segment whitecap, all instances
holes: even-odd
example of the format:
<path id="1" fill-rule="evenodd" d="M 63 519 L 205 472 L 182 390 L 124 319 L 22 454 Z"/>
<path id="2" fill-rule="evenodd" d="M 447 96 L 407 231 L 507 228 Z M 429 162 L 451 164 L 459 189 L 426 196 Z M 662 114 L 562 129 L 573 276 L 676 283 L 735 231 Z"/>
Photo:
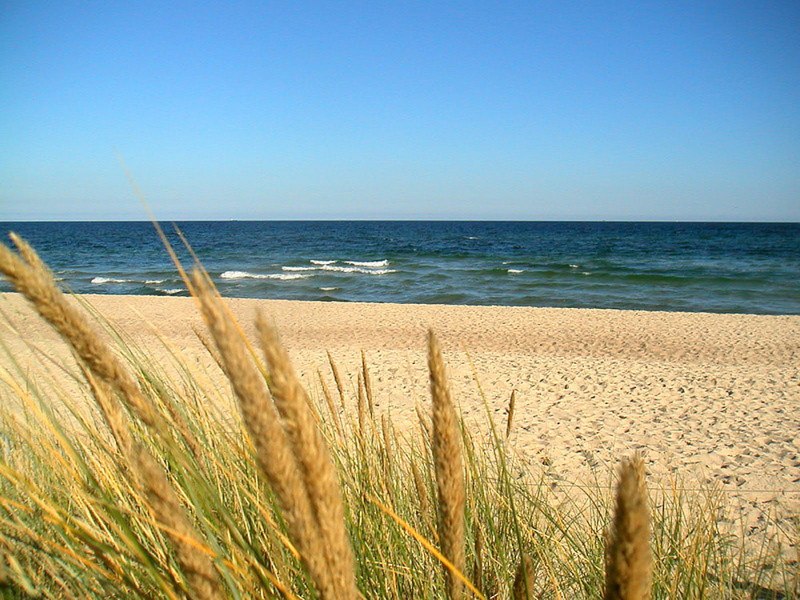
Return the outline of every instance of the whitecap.
<path id="1" fill-rule="evenodd" d="M 523 271 L 525 270 L 517 269 L 509 269 L 506 271 L 510 274 L 517 274 L 525 272 Z"/>
<path id="2" fill-rule="evenodd" d="M 241 271 L 225 271 L 219 276 L 223 279 L 263 279 L 286 280 L 290 280 L 303 279 L 309 277 L 309 275 L 297 274 L 257 274 Z"/>
<path id="3" fill-rule="evenodd" d="M 91 282 L 93 284 L 119 283 L 126 283 L 130 280 L 122 279 L 110 278 L 97 276 L 92 279 Z"/>
<path id="4" fill-rule="evenodd" d="M 315 265 L 328 265 L 333 264 L 337 262 L 336 260 L 310 260 L 311 263 Z"/>
<path id="5" fill-rule="evenodd" d="M 173 295 L 186 291 L 182 288 L 172 288 L 170 289 L 160 289 L 158 290 L 162 292 L 169 295 Z"/>
<path id="6" fill-rule="evenodd" d="M 292 280 L 305 279 L 311 276 L 310 275 L 302 274 L 271 274 L 264 277 L 268 279 L 283 280 Z"/>
<path id="7" fill-rule="evenodd" d="M 585 271 L 580 274 L 584 275 L 589 275 L 592 273 L 590 272 Z"/>
<path id="8" fill-rule="evenodd" d="M 230 279 L 253 278 L 260 278 L 260 276 L 252 274 L 247 272 L 239 271 L 225 271 L 219 276 L 223 279 Z"/>
<path id="9" fill-rule="evenodd" d="M 156 285 L 161 284 L 165 282 L 166 281 L 162 279 L 158 279 L 156 280 L 146 280 L 144 283 L 147 285 Z"/>
<path id="10" fill-rule="evenodd" d="M 383 275 L 397 272 L 396 270 L 390 269 L 384 269 L 364 268 L 355 266 L 349 267 L 330 265 L 323 265 L 320 270 L 333 272 L 365 274 L 370 275 Z"/>
<path id="11" fill-rule="evenodd" d="M 573 269 L 576 269 L 580 267 L 580 265 L 576 264 L 569 264 L 569 267 Z"/>
<path id="12" fill-rule="evenodd" d="M 343 261 L 347 264 L 352 265 L 358 267 L 362 267 L 375 268 L 388 266 L 389 261 L 385 259 L 384 260 L 372 261 Z"/>
<path id="13" fill-rule="evenodd" d="M 334 291 L 340 289 L 337 287 L 320 287 L 319 289 L 322 291 Z"/>
<path id="14" fill-rule="evenodd" d="M 282 270 L 287 271 L 312 271 L 317 269 L 317 267 L 311 266 L 281 266 Z"/>

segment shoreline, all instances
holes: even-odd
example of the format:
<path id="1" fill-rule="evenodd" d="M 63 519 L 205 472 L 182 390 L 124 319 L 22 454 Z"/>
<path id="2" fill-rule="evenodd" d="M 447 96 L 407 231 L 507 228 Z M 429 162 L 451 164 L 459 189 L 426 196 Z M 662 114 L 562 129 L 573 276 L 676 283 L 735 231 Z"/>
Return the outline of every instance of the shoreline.
<path id="1" fill-rule="evenodd" d="M 321 395 L 319 376 L 335 390 L 325 351 L 330 351 L 342 374 L 351 400 L 355 397 L 356 377 L 364 351 L 379 412 L 390 414 L 399 431 L 417 426 L 416 405 L 428 403 L 428 379 L 425 352 L 425 331 L 431 326 L 440 340 L 454 397 L 466 422 L 486 426 L 484 399 L 496 422 L 504 425 L 511 390 L 516 391 L 516 409 L 510 444 L 529 464 L 565 487 L 611 474 L 621 456 L 643 451 L 653 485 L 665 485 L 678 476 L 689 487 L 720 485 L 747 525 L 758 529 L 771 511 L 781 519 L 800 513 L 800 382 L 800 316 L 631 311 L 610 309 L 577 309 L 237 299 L 226 299 L 248 335 L 254 337 L 253 321 L 257 307 L 273 319 L 296 367 L 313 397 Z M 97 311 L 158 360 L 169 360 L 160 336 L 191 361 L 213 364 L 192 329 L 205 330 L 194 300 L 183 297 L 82 295 Z M 0 324 L 0 338 L 23 364 L 36 362 L 24 344 L 31 342 L 58 360 L 72 360 L 54 332 L 37 317 L 17 293 L 0 293 L 0 307 L 25 337 L 25 343 L 4 324 Z"/>
<path id="2" fill-rule="evenodd" d="M 572 311 L 595 312 L 593 311 L 645 314 L 728 316 L 740 317 L 800 318 L 800 313 L 736 312 L 728 312 L 672 310 L 661 310 L 629 308 L 597 307 L 575 307 L 493 304 L 394 302 L 377 300 L 365 301 L 359 300 L 266 298 L 223 295 L 226 300 L 248 302 L 316 304 L 327 305 L 369 305 L 419 307 L 441 307 L 473 309 L 502 309 L 548 311 Z M 174 300 L 190 300 L 191 296 L 187 293 L 183 295 L 161 293 L 133 294 L 74 292 L 62 289 L 65 294 L 91 298 L 111 297 L 116 298 L 152 298 L 169 301 Z M 8 295 L 17 295 L 17 292 L 0 290 L 0 297 Z"/>

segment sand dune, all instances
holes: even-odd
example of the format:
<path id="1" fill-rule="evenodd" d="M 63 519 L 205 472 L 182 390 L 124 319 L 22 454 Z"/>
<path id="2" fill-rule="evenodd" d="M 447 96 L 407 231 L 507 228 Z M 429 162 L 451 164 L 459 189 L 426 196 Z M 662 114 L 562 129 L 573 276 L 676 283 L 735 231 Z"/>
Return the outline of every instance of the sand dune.
<path id="1" fill-rule="evenodd" d="M 233 299 L 230 305 L 251 334 L 255 309 L 263 309 L 277 324 L 296 364 L 312 390 L 318 390 L 317 369 L 333 388 L 325 351 L 332 352 L 353 391 L 362 349 L 367 356 L 379 411 L 389 411 L 401 428 L 416 423 L 415 403 L 427 403 L 427 374 L 425 362 L 425 330 L 431 326 L 439 335 L 446 354 L 453 390 L 466 419 L 484 425 L 487 419 L 476 376 L 492 413 L 502 424 L 511 390 L 517 390 L 516 416 L 511 439 L 514 448 L 530 460 L 531 468 L 542 468 L 564 489 L 597 481 L 604 483 L 619 456 L 637 450 L 644 453 L 654 485 L 666 485 L 673 475 L 680 475 L 687 487 L 713 483 L 721 487 L 755 533 L 771 510 L 786 520 L 800 511 L 800 317 L 638 312 L 629 311 L 268 301 Z M 190 355 L 201 356 L 202 348 L 191 328 L 203 326 L 191 298 L 86 296 L 95 308 L 138 341 L 156 350 L 155 331 Z M 14 293 L 1 295 L 0 306 L 26 337 L 55 355 L 67 356 L 54 335 Z M 15 334 L 3 326 L 2 338 L 22 360 L 31 360 Z"/>

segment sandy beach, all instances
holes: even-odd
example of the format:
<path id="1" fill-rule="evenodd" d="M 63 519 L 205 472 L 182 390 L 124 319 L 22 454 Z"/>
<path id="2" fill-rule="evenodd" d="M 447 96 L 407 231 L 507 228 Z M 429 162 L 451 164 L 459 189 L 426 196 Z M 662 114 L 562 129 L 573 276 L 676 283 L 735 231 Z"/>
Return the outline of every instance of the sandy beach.
<path id="1" fill-rule="evenodd" d="M 513 448 L 565 488 L 593 481 L 606 482 L 619 457 L 638 450 L 645 454 L 652 485 L 666 485 L 677 475 L 688 488 L 718 484 L 755 533 L 771 511 L 782 520 L 796 518 L 800 503 L 800 317 L 562 309 L 278 301 L 232 299 L 229 303 L 249 334 L 256 309 L 271 316 L 311 392 L 319 395 L 318 371 L 332 390 L 334 385 L 325 352 L 330 351 L 354 391 L 362 349 L 368 361 L 378 412 L 389 412 L 400 430 L 416 423 L 415 405 L 428 403 L 425 334 L 429 326 L 441 337 L 454 394 L 466 419 L 486 428 L 485 411 L 477 380 L 497 421 L 504 426 L 509 396 L 516 389 L 516 411 L 511 439 Z M 165 352 L 157 334 L 195 360 L 208 360 L 192 328 L 203 328 L 193 300 L 186 298 L 96 295 L 84 297 L 110 321 L 153 352 Z M 69 356 L 55 335 L 16 294 L 1 294 L 0 307 L 26 339 L 57 358 Z M 32 358 L 17 334 L 3 324 L 0 330 L 4 344 L 24 363 Z"/>

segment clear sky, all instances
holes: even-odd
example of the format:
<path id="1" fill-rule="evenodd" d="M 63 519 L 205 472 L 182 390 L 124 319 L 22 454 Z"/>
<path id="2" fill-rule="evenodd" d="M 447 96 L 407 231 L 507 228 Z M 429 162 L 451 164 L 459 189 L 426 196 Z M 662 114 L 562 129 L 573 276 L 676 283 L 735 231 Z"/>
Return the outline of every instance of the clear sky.
<path id="1" fill-rule="evenodd" d="M 771 220 L 800 222 L 800 2 L 721 2 L 323 2 L 44 2 L 19 0 L 0 2 L 0 219 L 146 219 L 115 155 L 121 153 L 160 218 L 346 218 Z"/>

